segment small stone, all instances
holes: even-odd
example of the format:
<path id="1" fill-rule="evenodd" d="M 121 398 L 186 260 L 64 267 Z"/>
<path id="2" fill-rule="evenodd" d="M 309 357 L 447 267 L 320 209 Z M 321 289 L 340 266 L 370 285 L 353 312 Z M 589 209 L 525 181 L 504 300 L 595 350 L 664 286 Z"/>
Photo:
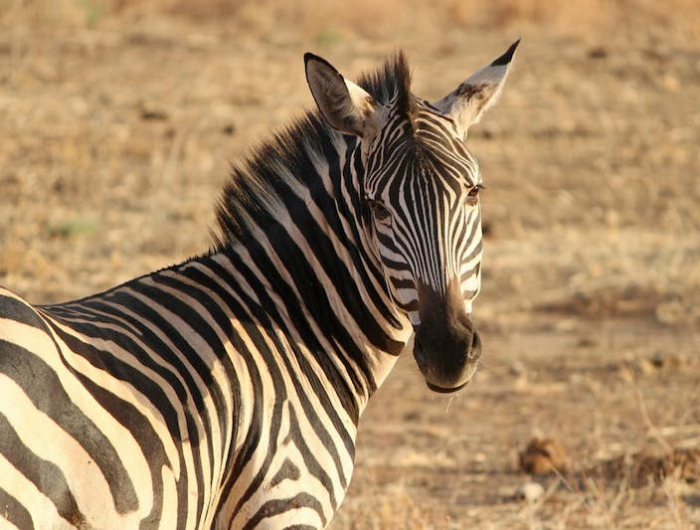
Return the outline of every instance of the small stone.
<path id="1" fill-rule="evenodd" d="M 536 482 L 527 482 L 518 488 L 516 494 L 516 498 L 520 499 L 524 499 L 530 503 L 534 502 L 541 497 L 544 493 L 544 489 L 542 485 Z"/>

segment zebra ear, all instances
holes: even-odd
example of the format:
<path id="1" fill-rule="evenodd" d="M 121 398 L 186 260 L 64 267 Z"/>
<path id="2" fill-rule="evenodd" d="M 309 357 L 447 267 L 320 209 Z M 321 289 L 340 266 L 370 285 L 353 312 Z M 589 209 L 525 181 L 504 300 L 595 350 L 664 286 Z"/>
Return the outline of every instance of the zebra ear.
<path id="1" fill-rule="evenodd" d="M 518 38 L 503 55 L 488 65 L 479 70 L 463 82 L 460 86 L 447 96 L 434 105 L 446 115 L 450 116 L 461 129 L 465 137 L 470 126 L 478 122 L 485 111 L 495 104 L 498 99 L 508 73 L 510 64 L 520 40 Z"/>
<path id="2" fill-rule="evenodd" d="M 346 79 L 329 63 L 323 59 L 310 53 L 306 53 L 304 57 L 307 81 L 314 99 L 324 118 L 331 127 L 343 133 L 366 137 L 376 130 L 378 105 L 372 96 L 359 86 Z"/>

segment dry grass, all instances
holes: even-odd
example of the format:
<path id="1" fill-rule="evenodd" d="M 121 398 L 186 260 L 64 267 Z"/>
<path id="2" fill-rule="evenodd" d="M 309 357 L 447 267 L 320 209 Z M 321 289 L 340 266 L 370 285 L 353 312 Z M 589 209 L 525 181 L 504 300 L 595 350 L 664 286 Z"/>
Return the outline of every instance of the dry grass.
<path id="1" fill-rule="evenodd" d="M 611 31 L 622 31 L 634 35 L 637 27 L 653 25 L 684 38 L 698 37 L 700 30 L 700 6 L 695 0 L 670 0 L 662 3 L 651 0 L 572 0 L 568 2 L 556 2 L 549 0 L 483 0 L 391 1 L 357 0 L 350 3 L 342 0 L 285 2 L 278 0 L 205 0 L 197 2 L 178 0 L 5 0 L 15 12 L 20 11 L 32 21 L 76 27 L 95 26 L 104 20 L 129 16 L 172 15 L 200 20 L 225 18 L 231 22 L 232 30 L 260 35 L 283 29 L 314 38 L 331 39 L 360 33 L 373 38 L 389 37 L 405 31 L 415 31 L 418 21 L 423 26 L 421 30 L 437 37 L 447 31 L 479 28 L 492 30 L 533 25 L 565 34 L 606 36 Z"/>
<path id="2" fill-rule="evenodd" d="M 397 45 L 406 48 L 413 63 L 416 94 L 439 98 L 472 70 L 502 51 L 518 34 L 524 37 L 504 99 L 470 135 L 470 145 L 480 161 L 485 180 L 484 215 L 491 229 L 485 247 L 484 286 L 475 310 L 485 343 L 484 367 L 468 390 L 447 402 L 427 392 L 410 356 L 405 356 L 369 408 L 360 429 L 357 472 L 333 529 L 374 528 L 442 529 L 475 528 L 689 528 L 700 525 L 700 484 L 686 481 L 687 457 L 700 446 L 700 311 L 700 153 L 700 75 L 697 44 L 700 4 L 693 0 L 648 1 L 438 0 L 431 2 L 317 2 L 137 0 L 0 0 L 0 282 L 36 302 L 53 302 L 91 293 L 206 250 L 215 201 L 229 165 L 268 132 L 313 103 L 304 85 L 301 56 L 308 48 L 324 54 L 346 73 L 373 66 Z M 519 472 L 518 455 L 533 436 L 560 440 L 568 456 L 567 474 L 532 477 Z M 544 494 L 530 503 L 515 494 L 530 480 L 542 481 Z M 642 464 L 663 472 L 663 479 L 637 484 Z"/>

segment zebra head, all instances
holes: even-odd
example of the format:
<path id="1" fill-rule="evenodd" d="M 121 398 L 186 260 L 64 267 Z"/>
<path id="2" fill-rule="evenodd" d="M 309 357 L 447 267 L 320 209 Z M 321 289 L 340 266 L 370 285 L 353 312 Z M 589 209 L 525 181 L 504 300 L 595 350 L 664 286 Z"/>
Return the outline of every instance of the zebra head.
<path id="1" fill-rule="evenodd" d="M 466 385 L 476 370 L 481 353 L 481 342 L 471 318 L 472 304 L 480 289 L 480 271 L 482 255 L 482 237 L 479 197 L 482 181 L 477 162 L 465 146 L 467 131 L 496 100 L 502 88 L 518 41 L 503 55 L 471 76 L 443 99 L 433 103 L 411 95 L 409 70 L 401 53 L 385 66 L 385 70 L 356 84 L 346 79 L 325 60 L 310 54 L 305 56 L 307 78 L 311 91 L 324 119 L 334 129 L 357 139 L 353 146 L 357 169 L 358 196 L 352 201 L 364 206 L 363 220 L 376 261 L 383 270 L 389 292 L 398 308 L 408 316 L 415 330 L 414 357 L 430 388 L 439 392 L 453 392 Z"/>

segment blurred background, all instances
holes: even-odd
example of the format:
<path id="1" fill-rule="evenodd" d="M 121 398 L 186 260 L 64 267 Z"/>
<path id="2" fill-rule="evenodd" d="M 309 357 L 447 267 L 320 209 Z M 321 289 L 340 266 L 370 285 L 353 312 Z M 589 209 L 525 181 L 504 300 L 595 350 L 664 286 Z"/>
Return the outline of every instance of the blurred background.
<path id="1" fill-rule="evenodd" d="M 332 528 L 689 528 L 700 524 L 700 21 L 700 3 L 695 0 L 569 0 L 297 1 L 249 0 L 0 0 L 0 283 L 39 304 L 81 297 L 208 250 L 214 225 L 214 205 L 230 167 L 265 137 L 314 105 L 304 79 L 302 55 L 308 50 L 323 56 L 348 77 L 378 66 L 391 51 L 404 48 L 412 65 L 414 93 L 439 100 L 476 69 L 499 56 L 516 38 L 523 38 L 502 99 L 471 132 L 468 145 L 479 160 L 486 187 L 482 202 L 486 236 L 483 289 L 474 311 L 485 340 L 484 366 L 468 389 L 455 398 L 436 397 L 427 390 L 408 353 L 369 406 L 360 431 L 356 473 L 347 498 Z"/>

